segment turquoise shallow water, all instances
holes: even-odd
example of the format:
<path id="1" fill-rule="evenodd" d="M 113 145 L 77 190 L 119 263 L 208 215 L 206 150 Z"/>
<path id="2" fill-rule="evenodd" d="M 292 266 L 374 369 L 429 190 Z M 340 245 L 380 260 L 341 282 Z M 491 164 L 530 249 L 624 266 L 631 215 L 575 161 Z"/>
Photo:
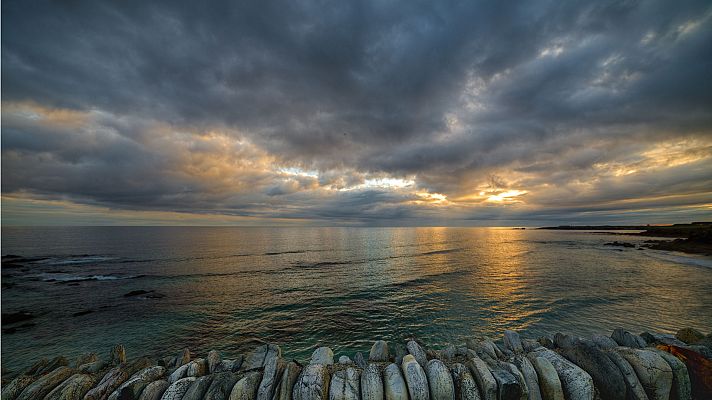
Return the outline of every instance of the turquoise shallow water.
<path id="1" fill-rule="evenodd" d="M 161 355 L 186 347 L 203 354 L 214 347 L 227 355 L 240 353 L 263 341 L 278 343 L 289 358 L 305 359 L 318 344 L 330 345 L 337 355 L 367 350 L 375 339 L 395 340 L 415 336 L 436 347 L 474 335 L 500 336 L 504 329 L 516 329 L 529 336 L 565 331 L 580 334 L 607 333 L 620 326 L 639 333 L 645 330 L 672 332 L 687 325 L 708 332 L 712 327 L 712 259 L 672 253 L 603 246 L 613 240 L 640 242 L 647 239 L 589 232 L 522 230 L 490 228 L 257 228 L 135 227 L 2 228 L 2 255 L 14 254 L 37 260 L 21 262 L 22 268 L 3 268 L 2 313 L 25 311 L 35 314 L 34 325 L 2 334 L 2 367 L 16 370 L 43 356 L 74 356 L 87 351 L 107 352 L 113 343 L 124 343 L 130 356 Z M 164 298 L 124 297 L 131 290 L 154 290 Z M 93 312 L 78 316 L 72 315 L 89 309 Z"/>

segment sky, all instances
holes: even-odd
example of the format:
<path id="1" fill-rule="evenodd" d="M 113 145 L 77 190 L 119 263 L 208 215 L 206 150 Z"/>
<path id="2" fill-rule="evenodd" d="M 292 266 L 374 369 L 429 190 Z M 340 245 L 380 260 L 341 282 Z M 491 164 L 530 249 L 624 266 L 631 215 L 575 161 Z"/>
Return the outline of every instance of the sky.
<path id="1" fill-rule="evenodd" d="M 610 223 L 625 224 L 686 222 L 712 219 L 712 4 L 708 1 L 301 1 L 7 1 L 2 1 L 2 89 L 1 176 L 3 225 L 188 225 L 513 226 Z"/>

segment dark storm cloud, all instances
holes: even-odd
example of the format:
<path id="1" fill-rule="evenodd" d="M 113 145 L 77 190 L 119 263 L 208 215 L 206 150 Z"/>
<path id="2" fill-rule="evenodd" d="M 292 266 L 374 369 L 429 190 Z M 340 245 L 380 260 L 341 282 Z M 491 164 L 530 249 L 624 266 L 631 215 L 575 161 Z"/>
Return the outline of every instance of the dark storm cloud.
<path id="1" fill-rule="evenodd" d="M 65 200 L 136 210 L 162 210 L 286 218 L 361 221 L 451 217 L 457 219 L 499 218 L 532 219 L 575 214 L 610 203 L 610 212 L 628 207 L 615 202 L 680 194 L 693 196 L 699 206 L 710 202 L 712 114 L 712 9 L 708 2 L 620 1 L 340 2 L 6 2 L 2 4 L 3 193 Z M 454 199 L 482 192 L 480 202 L 506 189 L 521 190 L 527 207 L 430 208 L 416 192 L 440 193 Z M 363 183 L 374 177 L 414 180 L 410 187 L 375 188 Z M 655 150 L 675 145 L 676 158 L 663 160 Z M 689 201 L 680 200 L 664 207 L 689 207 Z"/>

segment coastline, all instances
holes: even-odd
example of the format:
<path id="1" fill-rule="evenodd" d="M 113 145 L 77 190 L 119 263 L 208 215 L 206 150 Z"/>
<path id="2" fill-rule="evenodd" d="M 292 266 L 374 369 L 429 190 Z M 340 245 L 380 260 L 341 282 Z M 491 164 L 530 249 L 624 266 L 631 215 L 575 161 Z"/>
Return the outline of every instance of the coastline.
<path id="1" fill-rule="evenodd" d="M 261 345 L 248 354 L 224 358 L 215 350 L 196 358 L 187 348 L 175 356 L 152 359 L 145 357 L 129 360 L 122 345 L 114 346 L 105 360 L 93 353 L 81 355 L 72 361 L 60 356 L 49 360 L 43 359 L 8 382 L 3 379 L 2 399 L 158 399 L 327 400 L 392 400 L 503 399 L 586 399 L 603 398 L 621 400 L 629 398 L 674 399 L 704 399 L 712 394 L 712 334 L 705 335 L 690 328 L 682 329 L 675 335 L 644 333 L 637 335 L 619 328 L 610 335 L 594 335 L 589 339 L 559 333 L 536 339 L 521 338 L 515 331 L 505 330 L 501 343 L 485 337 L 472 338 L 463 343 L 434 351 L 415 340 L 392 344 L 379 340 L 374 343 L 367 356 L 357 352 L 353 360 L 345 355 L 336 359 L 330 347 L 315 348 L 310 360 L 301 362 L 284 357 L 279 346 L 272 344 Z"/>

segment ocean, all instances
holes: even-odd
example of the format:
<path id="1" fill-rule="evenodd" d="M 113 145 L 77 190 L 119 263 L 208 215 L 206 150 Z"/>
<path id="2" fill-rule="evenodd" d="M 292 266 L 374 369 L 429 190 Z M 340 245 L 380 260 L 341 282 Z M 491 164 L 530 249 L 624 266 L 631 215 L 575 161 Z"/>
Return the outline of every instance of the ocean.
<path id="1" fill-rule="evenodd" d="M 91 350 L 105 355 L 114 343 L 124 343 L 129 357 L 174 355 L 186 347 L 201 355 L 214 348 L 229 357 L 245 352 L 263 342 L 278 343 L 286 357 L 305 361 L 316 346 L 329 345 L 338 356 L 368 350 L 375 339 L 396 340 L 414 337 L 435 348 L 483 334 L 499 339 L 505 329 L 517 330 L 527 338 L 563 331 L 576 334 L 609 333 L 618 326 L 634 332 L 651 331 L 672 333 L 688 325 L 707 333 L 712 325 L 712 258 L 604 245 L 615 240 L 640 243 L 650 238 L 575 231 L 516 230 L 509 228 L 363 228 L 124 227 L 2 227 L 2 254 L 22 257 L 4 259 L 2 271 L 2 313 L 28 312 L 35 318 L 2 328 L 2 369 L 20 369 L 43 357 L 62 355 L 72 358 Z"/>

